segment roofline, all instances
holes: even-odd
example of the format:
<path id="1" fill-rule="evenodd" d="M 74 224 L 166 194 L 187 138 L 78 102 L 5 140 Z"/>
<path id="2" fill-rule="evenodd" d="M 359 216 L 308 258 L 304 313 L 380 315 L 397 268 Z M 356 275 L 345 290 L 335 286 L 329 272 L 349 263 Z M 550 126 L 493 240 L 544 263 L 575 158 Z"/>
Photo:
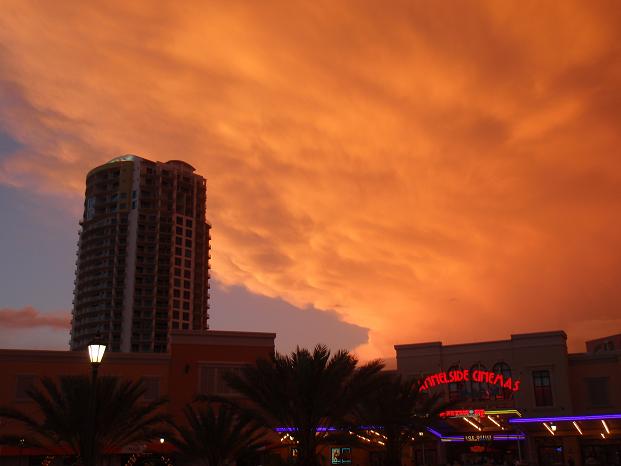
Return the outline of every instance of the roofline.
<path id="1" fill-rule="evenodd" d="M 85 364 L 89 364 L 88 354 L 86 350 L 78 350 L 80 351 L 68 350 L 14 349 L 0 349 L 0 361 L 18 361 L 27 360 L 31 361 L 34 359 L 42 362 L 55 360 L 60 361 L 76 361 L 83 360 Z M 139 361 L 146 362 L 156 362 L 170 360 L 170 353 L 115 352 L 109 351 L 105 353 L 104 361 L 125 362 L 135 362 Z"/>
<path id="2" fill-rule="evenodd" d="M 568 335 L 562 330 L 554 330 L 552 331 L 535 332 L 529 333 L 511 334 L 509 339 L 492 340 L 479 342 L 471 342 L 448 344 L 444 344 L 440 341 L 425 342 L 419 343 L 394 345 L 394 350 L 409 349 L 419 349 L 427 347 L 435 347 L 450 348 L 479 345 L 489 345 L 501 343 L 507 343 L 516 340 L 520 340 L 540 337 L 561 336 L 566 340 Z"/>
<path id="3" fill-rule="evenodd" d="M 169 332 L 170 337 L 171 351 L 174 346 L 187 344 L 198 345 L 237 346 L 253 346 L 274 347 L 274 341 L 277 333 L 234 331 L 216 330 L 178 330 Z"/>

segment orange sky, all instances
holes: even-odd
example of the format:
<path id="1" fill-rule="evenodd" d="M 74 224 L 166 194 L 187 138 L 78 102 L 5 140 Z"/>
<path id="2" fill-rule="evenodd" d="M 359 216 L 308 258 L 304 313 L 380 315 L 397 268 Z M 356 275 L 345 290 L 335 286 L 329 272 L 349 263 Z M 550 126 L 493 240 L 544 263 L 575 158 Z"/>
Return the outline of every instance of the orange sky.
<path id="1" fill-rule="evenodd" d="M 510 333 L 565 328 L 575 351 L 585 338 L 621 332 L 621 54 L 621 2 L 427 1 L 202 2 L 39 2 L 3 1 L 0 29 L 0 126 L 22 146 L 0 160 L 0 183 L 16 189 L 81 197 L 87 170 L 119 154 L 134 153 L 154 160 L 185 159 L 208 178 L 208 214 L 213 225 L 212 274 L 225 285 L 243 284 L 256 293 L 283 298 L 294 305 L 336 310 L 345 321 L 370 328 L 369 343 L 357 349 L 361 356 L 392 356 L 394 343 L 436 340 L 456 342 L 506 338 Z"/>

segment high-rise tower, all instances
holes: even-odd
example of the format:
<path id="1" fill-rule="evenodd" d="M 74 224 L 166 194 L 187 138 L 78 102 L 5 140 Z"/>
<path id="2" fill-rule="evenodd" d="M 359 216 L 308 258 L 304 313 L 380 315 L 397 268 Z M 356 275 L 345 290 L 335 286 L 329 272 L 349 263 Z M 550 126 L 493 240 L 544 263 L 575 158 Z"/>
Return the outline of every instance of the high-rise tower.
<path id="1" fill-rule="evenodd" d="M 84 212 L 79 235 L 70 345 L 73 350 L 83 349 L 97 334 L 106 341 L 111 351 L 167 352 L 169 331 L 177 329 L 203 330 L 208 328 L 210 225 L 205 221 L 206 181 L 192 166 L 182 161 L 154 162 L 132 155 L 125 155 L 93 169 L 87 174 Z"/>

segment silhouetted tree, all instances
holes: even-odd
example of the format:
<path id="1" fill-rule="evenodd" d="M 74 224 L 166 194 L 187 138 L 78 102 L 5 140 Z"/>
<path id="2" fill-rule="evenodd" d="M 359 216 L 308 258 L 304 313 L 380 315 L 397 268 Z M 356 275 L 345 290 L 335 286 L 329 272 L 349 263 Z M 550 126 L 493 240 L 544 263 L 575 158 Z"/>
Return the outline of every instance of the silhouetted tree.
<path id="1" fill-rule="evenodd" d="M 395 373 L 382 373 L 383 383 L 372 392 L 356 409 L 356 417 L 359 423 L 378 427 L 384 436 L 385 466 L 401 466 L 403 448 L 413 438 L 418 438 L 418 432 L 425 431 L 430 424 L 449 404 L 442 402 L 440 394 L 429 395 L 419 390 L 420 384 L 415 378 L 404 378 L 400 375 Z"/>
<path id="2" fill-rule="evenodd" d="M 213 406 L 212 404 L 198 404 L 197 406 L 187 405 L 184 410 L 186 424 L 175 424 L 176 434 L 169 441 L 179 450 L 179 458 L 185 466 L 220 466 L 232 463 L 239 460 L 245 460 L 258 454 L 260 450 L 266 446 L 265 431 L 256 421 L 246 416 L 228 405 Z"/>
<path id="3" fill-rule="evenodd" d="M 326 429 L 340 426 L 345 422 L 355 406 L 372 391 L 378 380 L 377 375 L 384 366 L 378 360 L 359 366 L 356 358 L 347 351 L 339 351 L 332 355 L 326 346 L 317 345 L 312 352 L 306 349 L 298 349 L 289 355 L 276 354 L 270 359 L 259 359 L 255 365 L 243 368 L 239 373 L 228 373 L 227 381 L 231 387 L 250 401 L 250 405 L 240 407 L 267 428 L 288 427 L 298 450 L 297 463 L 304 466 L 313 466 L 317 464 L 317 447 L 325 440 L 325 436 L 317 433 L 318 429 Z"/>
<path id="4" fill-rule="evenodd" d="M 168 421 L 168 416 L 162 413 L 161 408 L 166 401 L 162 399 L 145 403 L 142 398 L 146 390 L 140 382 L 122 380 L 116 377 L 98 377 L 95 387 L 95 404 L 92 403 L 92 380 L 86 376 L 60 376 L 57 382 L 50 378 L 43 378 L 40 385 L 28 391 L 28 395 L 38 408 L 38 415 L 32 415 L 11 407 L 0 408 L 0 416 L 20 423 L 27 428 L 29 444 L 45 447 L 60 447 L 77 455 L 82 466 L 94 466 L 98 465 L 104 452 L 109 449 L 119 449 L 138 442 L 147 442 L 165 435 L 169 431 L 163 429 L 164 423 Z"/>

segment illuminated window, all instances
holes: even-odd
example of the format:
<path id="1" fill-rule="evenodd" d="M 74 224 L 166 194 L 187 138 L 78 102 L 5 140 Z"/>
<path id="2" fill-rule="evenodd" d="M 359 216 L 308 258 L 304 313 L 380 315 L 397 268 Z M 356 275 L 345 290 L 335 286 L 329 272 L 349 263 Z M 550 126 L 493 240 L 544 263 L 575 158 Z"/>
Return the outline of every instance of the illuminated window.
<path id="1" fill-rule="evenodd" d="M 552 394 L 550 373 L 549 370 L 532 371 L 535 400 L 535 406 L 553 406 L 553 398 Z"/>

